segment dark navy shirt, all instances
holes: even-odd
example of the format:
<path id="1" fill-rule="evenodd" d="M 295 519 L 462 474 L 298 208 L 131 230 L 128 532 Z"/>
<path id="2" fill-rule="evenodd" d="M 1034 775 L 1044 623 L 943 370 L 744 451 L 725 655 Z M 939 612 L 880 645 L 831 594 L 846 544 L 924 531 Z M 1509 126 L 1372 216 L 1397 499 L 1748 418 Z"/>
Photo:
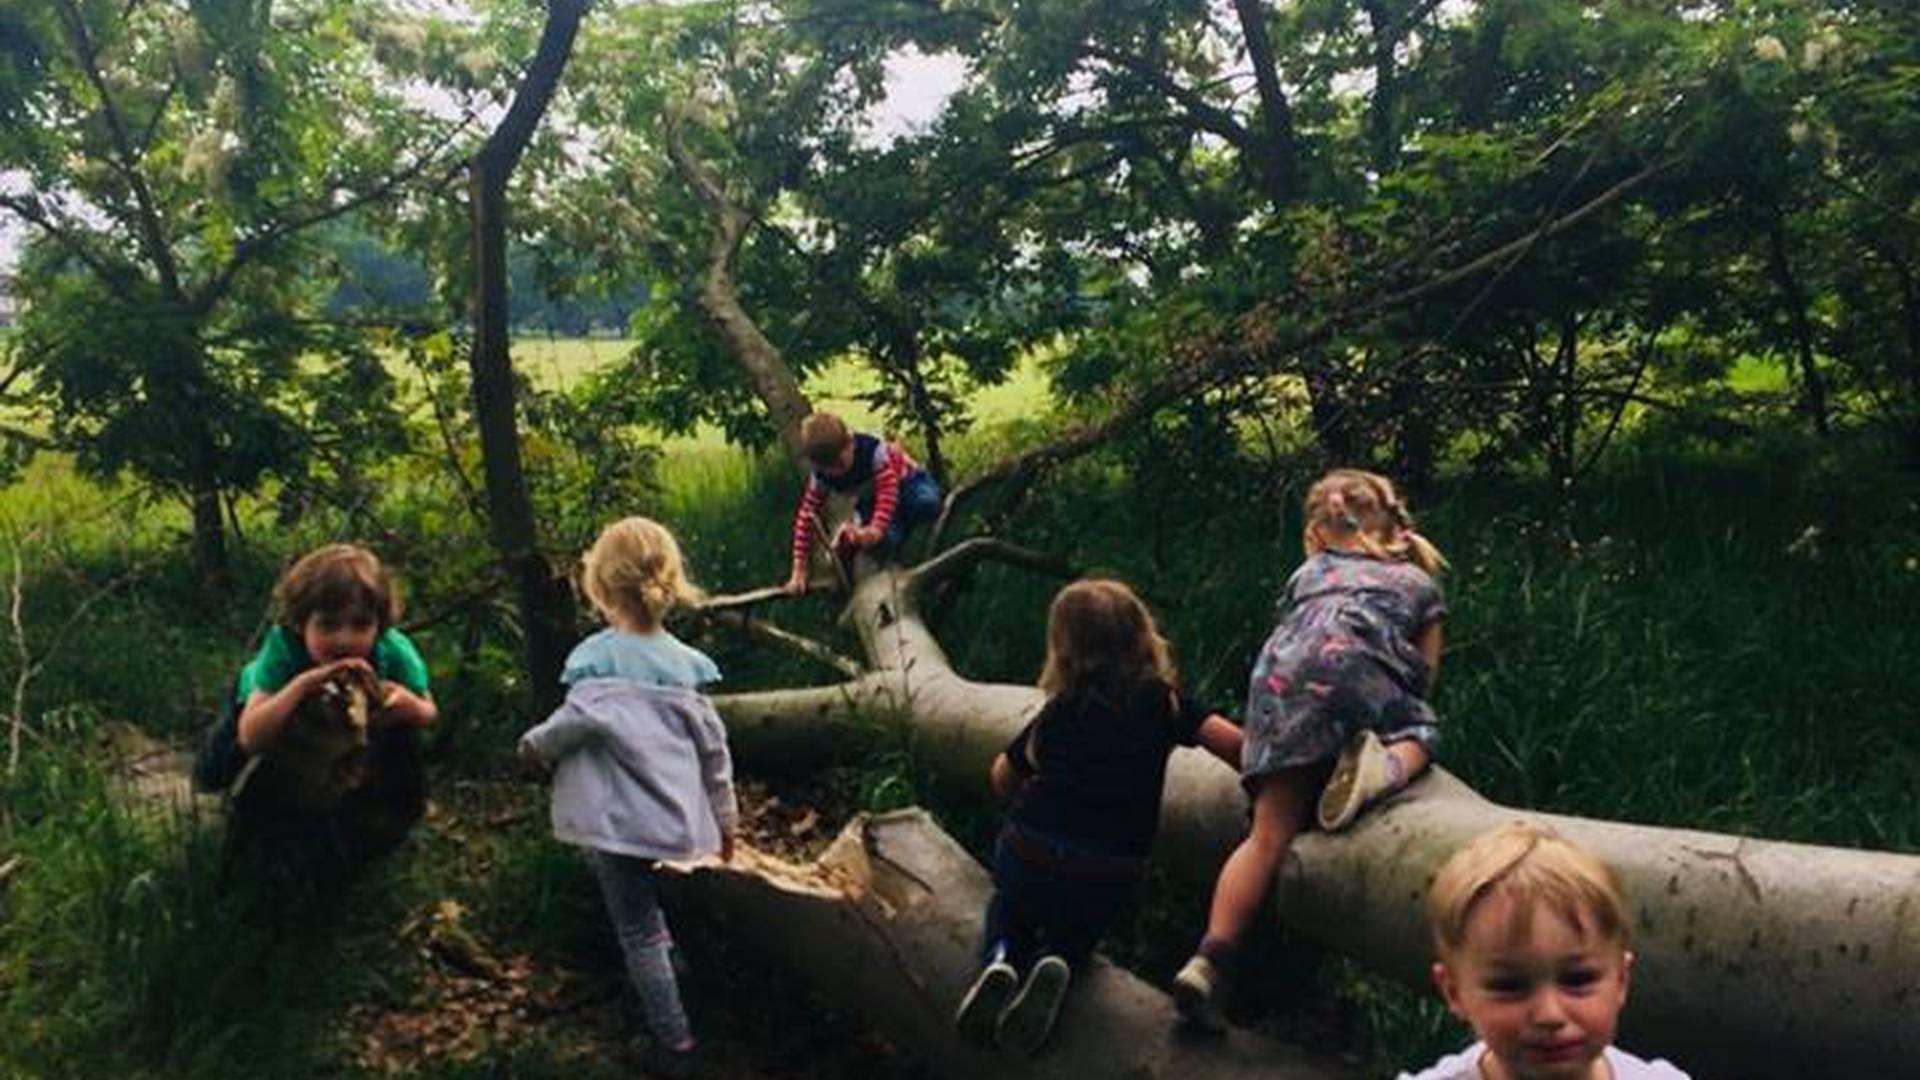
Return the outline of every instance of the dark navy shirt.
<path id="1" fill-rule="evenodd" d="M 1008 818 L 1015 823 L 1095 853 L 1144 857 L 1149 852 L 1157 830 L 1168 755 L 1175 745 L 1196 745 L 1200 725 L 1211 710 L 1155 680 L 1122 692 L 1118 705 L 1093 692 L 1051 698 L 1005 750 L 1014 768 L 1026 781 Z"/>

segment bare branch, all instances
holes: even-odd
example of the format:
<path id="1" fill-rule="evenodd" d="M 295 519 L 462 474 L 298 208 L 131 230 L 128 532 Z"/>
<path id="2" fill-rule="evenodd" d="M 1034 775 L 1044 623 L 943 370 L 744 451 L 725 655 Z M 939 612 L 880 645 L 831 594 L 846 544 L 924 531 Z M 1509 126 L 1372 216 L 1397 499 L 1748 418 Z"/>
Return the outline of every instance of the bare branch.
<path id="1" fill-rule="evenodd" d="M 1037 571 L 1068 580 L 1081 576 L 1082 571 L 1061 559 L 991 537 L 976 537 L 968 539 L 911 569 L 907 576 L 906 586 L 911 589 L 921 589 L 966 573 L 983 561 L 996 561 Z"/>
<path id="2" fill-rule="evenodd" d="M 740 593 L 710 596 L 695 604 L 689 605 L 688 610 L 700 615 L 717 615 L 723 612 L 750 607 L 787 598 L 789 594 L 780 586 L 775 585 L 755 589 Z"/>
<path id="3" fill-rule="evenodd" d="M 736 610 L 711 610 L 688 608 L 689 615 L 743 632 L 751 637 L 792 651 L 831 668 L 848 679 L 855 679 L 865 674 L 865 668 L 858 662 L 819 641 L 781 628 L 772 623 Z"/>

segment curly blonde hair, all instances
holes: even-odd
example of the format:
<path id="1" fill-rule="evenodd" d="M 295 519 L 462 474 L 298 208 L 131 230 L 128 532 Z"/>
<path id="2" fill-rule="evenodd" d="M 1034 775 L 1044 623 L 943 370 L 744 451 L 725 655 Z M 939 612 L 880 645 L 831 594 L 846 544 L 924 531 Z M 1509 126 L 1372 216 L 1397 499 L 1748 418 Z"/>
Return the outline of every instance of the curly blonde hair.
<path id="1" fill-rule="evenodd" d="M 592 605 L 609 622 L 646 630 L 657 626 L 676 604 L 697 602 L 703 594 L 688 580 L 680 547 L 670 531 L 656 521 L 635 515 L 606 526 L 582 560 L 581 584 Z"/>
<path id="2" fill-rule="evenodd" d="M 1447 568 L 1447 560 L 1429 540 L 1416 531 L 1412 515 L 1388 478 L 1368 471 L 1344 468 L 1331 470 L 1310 488 L 1305 500 L 1303 546 L 1308 557 L 1325 550 L 1333 539 L 1350 540 L 1373 557 L 1410 561 L 1431 575 Z"/>

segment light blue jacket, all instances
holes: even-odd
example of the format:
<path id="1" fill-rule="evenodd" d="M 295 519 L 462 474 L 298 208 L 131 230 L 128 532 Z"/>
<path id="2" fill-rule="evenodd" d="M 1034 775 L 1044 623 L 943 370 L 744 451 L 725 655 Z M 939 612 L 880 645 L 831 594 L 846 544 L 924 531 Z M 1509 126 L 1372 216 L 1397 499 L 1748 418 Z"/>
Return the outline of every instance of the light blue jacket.
<path id="1" fill-rule="evenodd" d="M 694 690 L 650 685 L 629 679 L 595 678 L 573 684 L 563 704 L 547 719 L 521 736 L 521 748 L 556 766 L 552 798 L 553 835 L 560 841 L 588 848 L 649 859 L 689 859 L 717 852 L 723 831 L 732 831 L 738 814 L 725 728 L 706 696 Z"/>

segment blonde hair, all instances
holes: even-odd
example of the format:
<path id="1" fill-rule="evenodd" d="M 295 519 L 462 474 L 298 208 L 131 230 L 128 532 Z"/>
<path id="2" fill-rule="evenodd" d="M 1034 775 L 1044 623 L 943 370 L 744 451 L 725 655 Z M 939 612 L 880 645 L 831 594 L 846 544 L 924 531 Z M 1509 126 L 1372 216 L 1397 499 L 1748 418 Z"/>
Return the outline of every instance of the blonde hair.
<path id="1" fill-rule="evenodd" d="M 1630 930 L 1625 898 L 1617 876 L 1602 860 L 1543 826 L 1517 820 L 1482 834 L 1453 854 L 1438 871 L 1428 895 L 1428 914 L 1436 952 L 1444 959 L 1464 945 L 1469 919 L 1480 904 L 1496 894 L 1510 900 L 1511 921 L 1507 929 L 1515 938 L 1528 934 L 1535 909 L 1544 905 L 1582 933 L 1626 948 Z"/>
<path id="2" fill-rule="evenodd" d="M 1159 633 L 1149 609 L 1125 583 L 1108 579 L 1087 579 L 1068 584 L 1057 593 L 1049 608 L 1046 657 L 1037 685 L 1050 695 L 1096 691 L 1116 699 L 1126 688 L 1155 680 L 1174 686 L 1178 675 L 1166 639 Z"/>
<path id="3" fill-rule="evenodd" d="M 322 612 L 337 613 L 364 610 L 373 616 L 382 630 L 395 625 L 400 613 L 400 599 L 380 559 L 365 547 L 352 543 L 329 543 L 304 554 L 286 569 L 274 586 L 271 602 L 273 620 L 298 631 L 312 615 Z"/>
<path id="4" fill-rule="evenodd" d="M 686 577 L 681 549 L 673 536 L 661 523 L 635 515 L 606 526 L 582 560 L 582 587 L 593 606 L 611 623 L 622 617 L 646 627 L 657 626 L 676 604 L 696 602 L 702 594 Z"/>
<path id="5" fill-rule="evenodd" d="M 1378 558 L 1410 561 L 1432 575 L 1448 567 L 1446 559 L 1432 543 L 1415 530 L 1413 517 L 1388 478 L 1368 471 L 1342 468 L 1329 471 L 1310 488 L 1305 500 L 1303 546 L 1308 557 L 1327 549 L 1329 536 L 1349 537 L 1369 554 Z"/>
<path id="6" fill-rule="evenodd" d="M 800 425 L 800 439 L 807 457 L 814 465 L 823 467 L 837 464 L 839 457 L 851 440 L 851 433 L 842 419 L 832 413 L 815 411 L 803 418 Z"/>

